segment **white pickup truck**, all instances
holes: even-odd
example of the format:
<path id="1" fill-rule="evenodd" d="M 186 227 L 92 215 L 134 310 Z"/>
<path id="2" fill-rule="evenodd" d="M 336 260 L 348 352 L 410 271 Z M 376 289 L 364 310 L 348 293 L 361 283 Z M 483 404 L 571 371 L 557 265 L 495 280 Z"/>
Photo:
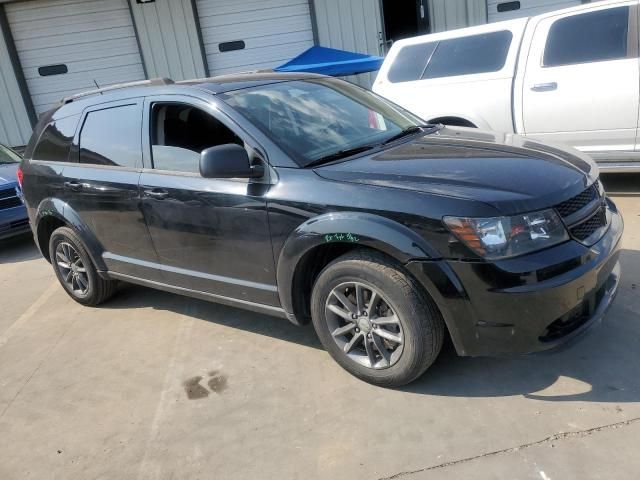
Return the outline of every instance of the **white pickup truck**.
<path id="1" fill-rule="evenodd" d="M 640 171 L 639 107 L 640 103 L 639 23 L 640 11 L 639 0 L 614 0 L 588 4 L 533 17 L 422 36 L 396 42 L 388 54 L 373 86 L 373 91 L 408 109 L 427 121 L 514 133 L 545 141 L 564 143 L 590 154 L 604 171 Z"/>

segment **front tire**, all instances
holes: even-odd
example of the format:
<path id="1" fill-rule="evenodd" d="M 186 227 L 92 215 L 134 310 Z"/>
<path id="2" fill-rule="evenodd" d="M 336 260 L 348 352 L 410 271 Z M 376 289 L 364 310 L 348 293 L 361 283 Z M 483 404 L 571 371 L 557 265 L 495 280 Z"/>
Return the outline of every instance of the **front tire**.
<path id="1" fill-rule="evenodd" d="M 83 244 L 79 237 L 70 227 L 60 227 L 53 232 L 49 244 L 49 252 L 52 266 L 59 281 L 69 296 L 79 303 L 88 306 L 96 306 L 110 298 L 116 290 L 117 282 L 112 280 L 106 280 L 100 277 Z"/>
<path id="2" fill-rule="evenodd" d="M 403 269 L 385 256 L 376 252 L 356 251 L 342 256 L 330 264 L 320 273 L 313 288 L 311 310 L 314 327 L 323 345 L 334 359 L 346 370 L 366 382 L 385 387 L 397 387 L 411 382 L 421 376 L 436 359 L 442 347 L 444 335 L 444 322 L 434 302 Z"/>

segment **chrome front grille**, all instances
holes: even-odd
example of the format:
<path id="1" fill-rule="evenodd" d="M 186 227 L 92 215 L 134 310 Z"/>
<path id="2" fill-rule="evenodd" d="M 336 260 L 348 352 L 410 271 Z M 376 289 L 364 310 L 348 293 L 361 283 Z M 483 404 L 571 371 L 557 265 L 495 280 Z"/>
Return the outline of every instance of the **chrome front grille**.
<path id="1" fill-rule="evenodd" d="M 589 245 L 594 243 L 599 240 L 606 230 L 608 223 L 608 219 L 607 208 L 604 197 L 601 193 L 600 183 L 597 179 L 592 185 L 579 194 L 566 201 L 559 204 L 554 207 L 567 226 L 571 236 L 578 241 Z"/>
<path id="2" fill-rule="evenodd" d="M 19 197 L 15 187 L 11 187 L 0 190 L 0 210 L 12 208 L 22 205 L 22 201 Z"/>

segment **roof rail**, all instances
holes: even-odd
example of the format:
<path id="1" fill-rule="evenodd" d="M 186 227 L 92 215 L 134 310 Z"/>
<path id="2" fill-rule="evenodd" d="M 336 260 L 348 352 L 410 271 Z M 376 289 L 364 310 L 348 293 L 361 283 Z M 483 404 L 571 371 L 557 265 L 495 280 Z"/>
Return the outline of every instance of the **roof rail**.
<path id="1" fill-rule="evenodd" d="M 174 84 L 174 80 L 167 78 L 153 78 L 153 79 L 138 81 L 116 84 L 83 92 L 78 93 L 70 96 L 64 97 L 61 101 L 62 104 L 67 104 L 72 102 L 77 99 L 110 91 L 129 87 L 142 86 L 169 85 Z"/>

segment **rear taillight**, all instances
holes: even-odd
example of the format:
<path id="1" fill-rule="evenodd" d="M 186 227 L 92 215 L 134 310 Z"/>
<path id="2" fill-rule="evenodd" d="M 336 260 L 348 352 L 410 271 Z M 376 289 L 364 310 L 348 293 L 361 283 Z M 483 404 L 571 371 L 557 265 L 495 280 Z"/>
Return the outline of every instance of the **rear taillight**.
<path id="1" fill-rule="evenodd" d="M 22 189 L 23 185 L 23 179 L 24 175 L 21 167 L 20 166 L 17 170 L 17 177 L 18 183 L 21 189 Z"/>

